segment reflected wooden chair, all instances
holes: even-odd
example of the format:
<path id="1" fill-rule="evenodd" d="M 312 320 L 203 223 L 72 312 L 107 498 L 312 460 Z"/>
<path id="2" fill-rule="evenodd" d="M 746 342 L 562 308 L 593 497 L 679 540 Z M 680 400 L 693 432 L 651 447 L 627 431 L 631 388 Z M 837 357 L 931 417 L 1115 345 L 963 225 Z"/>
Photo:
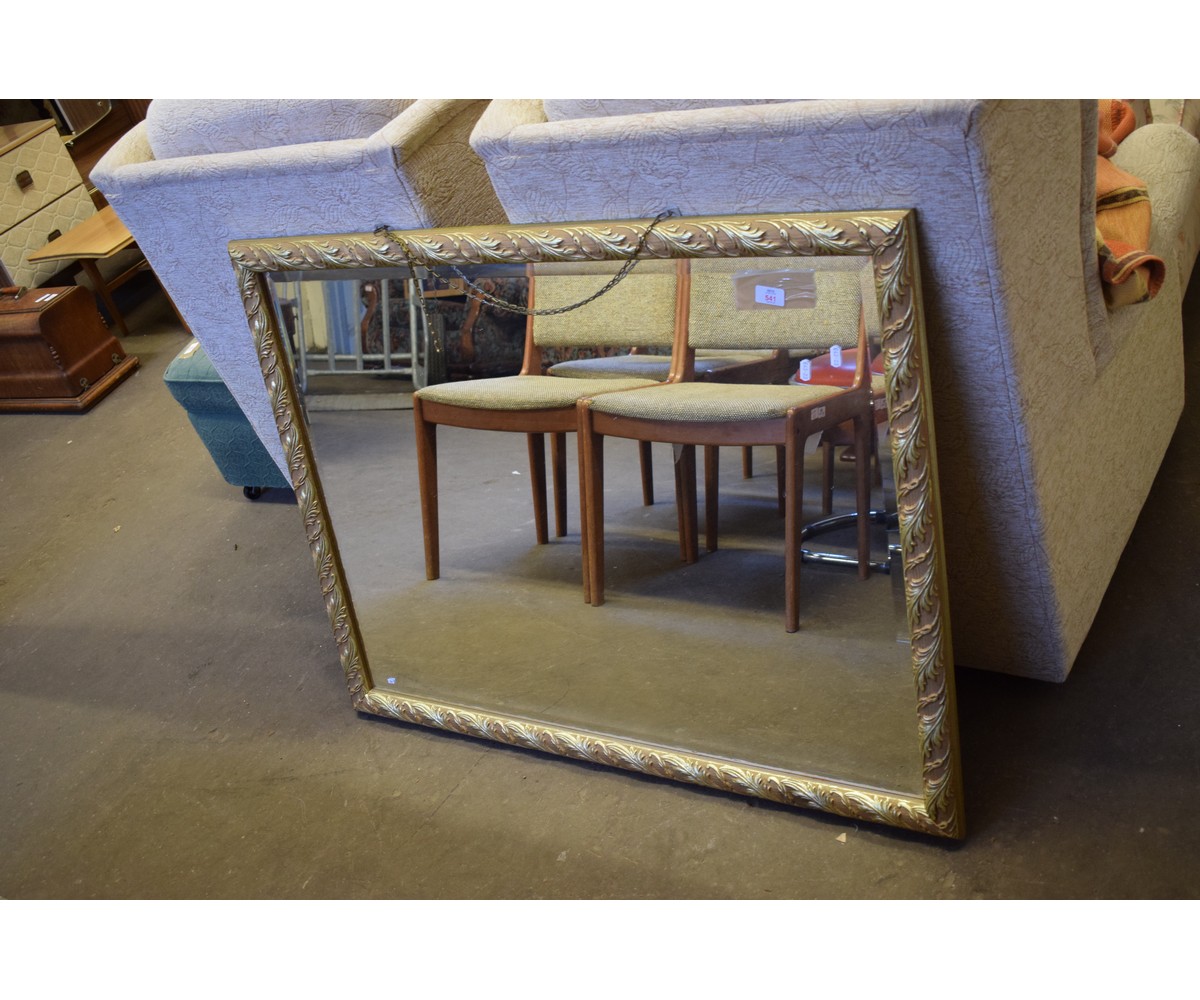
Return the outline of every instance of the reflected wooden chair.
<path id="1" fill-rule="evenodd" d="M 549 541 L 546 489 L 545 435 L 550 434 L 557 537 L 566 536 L 566 434 L 577 429 L 576 404 L 581 397 L 656 386 L 656 380 L 642 377 L 612 378 L 566 378 L 543 375 L 542 353 L 546 347 L 627 347 L 632 343 L 671 344 L 673 352 L 684 335 L 678 300 L 686 292 L 686 265 L 674 261 L 641 261 L 625 278 L 597 300 L 569 313 L 528 317 L 524 362 L 520 375 L 428 386 L 414 393 L 414 415 L 427 580 L 438 579 L 440 571 L 436 430 L 439 424 L 472 429 L 523 433 L 527 436 L 537 544 Z M 580 302 L 601 287 L 616 269 L 601 263 L 582 272 L 579 264 L 540 264 L 529 266 L 528 308 L 554 309 Z M 587 600 L 589 580 L 584 549 L 584 591 Z M 581 494 L 581 523 L 586 516 Z"/>
<path id="2" fill-rule="evenodd" d="M 804 447 L 808 437 L 852 420 L 858 455 L 868 456 L 871 402 L 861 276 L 853 271 L 822 271 L 815 260 L 804 264 L 815 269 L 816 299 L 814 308 L 739 307 L 731 288 L 734 270 L 747 268 L 747 261 L 693 261 L 686 318 L 688 326 L 677 380 L 632 393 L 612 393 L 580 399 L 578 410 L 585 513 L 585 564 L 591 579 L 585 590 L 592 605 L 603 605 L 605 592 L 603 466 L 605 436 L 662 442 L 678 445 L 677 488 L 681 542 L 685 562 L 694 562 L 698 555 L 695 448 L 715 449 L 723 445 L 783 447 L 785 476 L 785 626 L 790 633 L 798 630 Z M 702 383 L 691 377 L 695 350 L 785 348 L 811 352 L 817 343 L 856 347 L 858 361 L 850 387 Z M 864 580 L 869 574 L 869 482 L 867 461 L 858 461 L 856 479 L 858 575 Z M 706 516 L 715 527 L 717 503 L 715 481 L 706 480 Z M 795 264 L 756 260 L 753 265 L 766 276 Z"/>
<path id="3" fill-rule="evenodd" d="M 802 359 L 781 382 L 832 386 L 847 388 L 854 382 L 857 351 L 853 348 L 842 351 L 841 364 L 834 367 L 829 350 Z M 836 452 L 841 447 L 843 462 L 856 463 L 853 422 L 849 421 L 821 433 L 820 446 L 822 453 L 822 515 L 832 514 Z M 859 276 L 864 308 L 863 312 L 869 349 L 876 352 L 882 336 L 879 310 L 873 275 L 859 258 L 826 258 L 819 263 L 822 270 L 851 271 Z M 878 454 L 878 426 L 887 422 L 887 409 L 882 355 L 876 353 L 870 365 L 872 423 L 870 460 L 873 487 L 883 486 Z M 709 552 L 717 549 L 717 521 L 716 484 L 719 473 L 716 449 L 706 449 L 705 473 L 706 493 L 713 501 L 706 504 L 706 547 Z M 785 516 L 785 459 L 783 446 L 775 448 L 778 514 Z M 743 477 L 751 479 L 750 448 L 743 448 Z M 805 533 L 823 529 L 810 524 Z M 840 517 L 829 527 L 835 527 L 842 522 Z M 811 347 L 802 352 L 809 355 L 814 353 Z M 797 361 L 793 356 L 788 365 L 795 366 Z"/>
<path id="4" fill-rule="evenodd" d="M 698 381 L 771 384 L 785 381 L 792 374 L 793 364 L 786 350 L 768 351 L 696 351 L 694 377 Z M 567 360 L 551 366 L 547 373 L 554 376 L 599 378 L 641 376 L 664 382 L 668 380 L 672 359 L 670 355 L 651 353 L 639 347 L 627 354 L 615 357 L 601 357 Z M 654 503 L 651 442 L 639 442 L 643 496 L 643 502 L 647 507 Z M 744 478 L 753 477 L 752 449 L 746 447 L 742 453 Z"/>

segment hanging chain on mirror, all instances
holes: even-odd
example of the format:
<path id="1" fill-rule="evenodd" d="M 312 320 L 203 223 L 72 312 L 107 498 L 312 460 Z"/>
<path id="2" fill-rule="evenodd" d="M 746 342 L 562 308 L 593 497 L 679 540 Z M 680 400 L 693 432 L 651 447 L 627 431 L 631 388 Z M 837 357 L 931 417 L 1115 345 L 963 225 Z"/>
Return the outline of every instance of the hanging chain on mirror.
<path id="1" fill-rule="evenodd" d="M 465 285 L 467 295 L 480 301 L 520 315 L 544 316 L 561 314 L 578 309 L 601 297 L 621 282 L 641 260 L 641 253 L 654 229 L 664 220 L 680 214 L 676 209 L 666 209 L 654 217 L 640 237 L 633 252 L 610 281 L 593 294 L 576 303 L 549 309 L 533 309 L 501 298 L 487 291 L 475 283 L 455 264 L 448 265 Z M 428 326 L 429 318 L 421 280 L 417 278 L 417 266 L 407 241 L 384 225 L 380 225 L 375 231 L 376 235 L 385 236 L 398 243 L 404 254 L 413 277 L 419 303 Z"/>

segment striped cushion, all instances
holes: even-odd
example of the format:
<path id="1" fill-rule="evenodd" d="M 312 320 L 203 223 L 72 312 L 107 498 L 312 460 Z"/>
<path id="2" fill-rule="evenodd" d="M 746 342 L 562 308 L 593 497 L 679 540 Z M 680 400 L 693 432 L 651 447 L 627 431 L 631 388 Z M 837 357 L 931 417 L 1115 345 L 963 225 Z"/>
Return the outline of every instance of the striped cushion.
<path id="1" fill-rule="evenodd" d="M 658 386 L 654 391 L 600 396 L 591 405 L 595 412 L 630 418 L 678 422 L 739 421 L 772 420 L 784 417 L 789 409 L 796 406 L 812 404 L 837 395 L 844 390 L 826 386 L 712 384 L 700 382 Z"/>
<path id="2" fill-rule="evenodd" d="M 473 409 L 526 410 L 556 409 L 572 406 L 579 398 L 595 394 L 659 384 L 653 380 L 625 378 L 595 379 L 568 379 L 549 376 L 529 375 L 440 384 L 421 389 L 414 395 L 423 400 Z"/>

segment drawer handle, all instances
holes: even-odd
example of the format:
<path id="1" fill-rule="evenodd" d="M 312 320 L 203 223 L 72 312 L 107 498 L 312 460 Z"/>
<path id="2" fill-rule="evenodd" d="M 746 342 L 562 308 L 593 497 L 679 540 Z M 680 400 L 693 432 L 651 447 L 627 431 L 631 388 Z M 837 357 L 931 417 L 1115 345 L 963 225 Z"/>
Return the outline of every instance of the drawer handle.
<path id="1" fill-rule="evenodd" d="M 29 187 L 33 184 L 33 178 L 28 170 L 22 170 L 15 175 L 15 180 L 18 187 L 22 191 Z"/>

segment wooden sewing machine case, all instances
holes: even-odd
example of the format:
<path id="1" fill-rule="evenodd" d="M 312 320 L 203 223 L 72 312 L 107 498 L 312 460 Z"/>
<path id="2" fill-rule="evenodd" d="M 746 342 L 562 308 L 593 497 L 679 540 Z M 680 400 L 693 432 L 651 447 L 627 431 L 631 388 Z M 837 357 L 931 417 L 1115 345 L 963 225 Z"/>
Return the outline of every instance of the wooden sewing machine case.
<path id="1" fill-rule="evenodd" d="M 140 361 L 134 356 L 127 356 L 119 341 L 107 328 L 91 294 L 85 287 L 74 286 L 57 288 L 0 289 L 0 411 L 82 412 L 90 408 L 137 368 Z"/>

